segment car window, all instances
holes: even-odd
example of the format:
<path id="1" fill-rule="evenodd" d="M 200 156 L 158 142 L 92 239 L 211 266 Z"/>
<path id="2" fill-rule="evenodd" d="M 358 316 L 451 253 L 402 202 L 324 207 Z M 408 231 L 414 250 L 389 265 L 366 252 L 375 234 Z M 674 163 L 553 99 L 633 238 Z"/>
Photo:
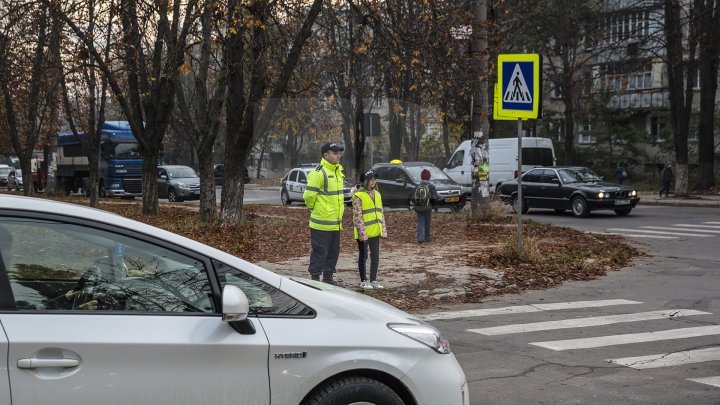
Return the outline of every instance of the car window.
<path id="1" fill-rule="evenodd" d="M 298 171 L 298 182 L 301 183 L 306 184 L 307 182 L 307 176 L 305 172 L 303 171 Z"/>
<path id="2" fill-rule="evenodd" d="M 552 153 L 552 149 L 547 148 L 527 147 L 523 147 L 522 152 L 522 162 L 524 165 L 543 166 L 552 166 L 554 165 Z"/>
<path id="3" fill-rule="evenodd" d="M 394 181 L 397 179 L 403 179 L 407 180 L 407 177 L 402 169 L 397 167 L 393 167 L 388 170 L 387 174 L 388 180 Z"/>
<path id="4" fill-rule="evenodd" d="M 106 231 L 80 225 L 33 219 L 0 218 L 0 233 L 9 235 L 10 243 L 0 247 L 4 265 L 6 269 L 17 310 L 53 310 L 76 311 L 80 310 L 166 312 L 213 312 L 212 292 L 203 262 L 160 246 Z"/>
<path id="5" fill-rule="evenodd" d="M 541 181 L 541 171 L 539 170 L 530 170 L 523 175 L 522 180 L 524 182 L 533 183 L 537 183 Z"/>
<path id="6" fill-rule="evenodd" d="M 542 182 L 545 183 L 558 183 L 559 179 L 557 174 L 555 170 L 549 169 L 544 169 L 542 175 Z"/>
<path id="7" fill-rule="evenodd" d="M 213 264 L 220 280 L 221 286 L 230 285 L 236 286 L 244 292 L 248 299 L 251 312 L 256 315 L 261 316 L 295 316 L 310 317 L 316 315 L 313 310 L 300 302 L 281 291 L 255 278 L 240 270 L 217 260 L 213 260 Z"/>
<path id="8" fill-rule="evenodd" d="M 168 171 L 170 178 L 189 178 L 198 177 L 196 173 L 193 168 L 187 167 L 177 167 L 175 168 L 168 169 Z"/>
<path id="9" fill-rule="evenodd" d="M 427 169 L 430 173 L 431 177 L 430 178 L 431 181 L 446 181 L 450 178 L 441 170 L 437 167 L 433 165 L 427 166 L 411 166 L 407 167 L 408 172 L 414 181 L 418 184 L 421 180 L 421 174 L 423 170 Z"/>
<path id="10" fill-rule="evenodd" d="M 575 183 L 596 182 L 601 181 L 601 178 L 594 172 L 588 168 L 582 167 L 577 167 L 575 168 L 570 168 L 562 169 L 558 171 L 563 182 L 564 183 Z"/>
<path id="11" fill-rule="evenodd" d="M 462 165 L 464 160 L 465 151 L 463 150 L 458 150 L 452 157 L 448 163 L 447 167 L 450 168 L 454 168 Z"/>

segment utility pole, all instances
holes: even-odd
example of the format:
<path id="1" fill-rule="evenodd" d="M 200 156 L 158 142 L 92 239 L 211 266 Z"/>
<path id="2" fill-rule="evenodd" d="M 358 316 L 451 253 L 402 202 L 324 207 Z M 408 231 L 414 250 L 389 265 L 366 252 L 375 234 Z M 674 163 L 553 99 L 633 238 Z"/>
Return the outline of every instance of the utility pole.
<path id="1" fill-rule="evenodd" d="M 471 141 L 472 145 L 471 152 L 473 167 L 473 179 L 471 209 L 472 216 L 477 217 L 482 210 L 488 210 L 490 201 L 488 174 L 487 170 L 478 170 L 478 166 L 486 168 L 489 161 L 489 155 L 488 138 L 489 134 L 487 81 L 488 73 L 488 59 L 487 50 L 488 46 L 487 23 L 487 0 L 473 0 L 473 18 L 471 48 L 472 63 L 475 82 L 471 109 L 472 113 L 471 122 Z"/>

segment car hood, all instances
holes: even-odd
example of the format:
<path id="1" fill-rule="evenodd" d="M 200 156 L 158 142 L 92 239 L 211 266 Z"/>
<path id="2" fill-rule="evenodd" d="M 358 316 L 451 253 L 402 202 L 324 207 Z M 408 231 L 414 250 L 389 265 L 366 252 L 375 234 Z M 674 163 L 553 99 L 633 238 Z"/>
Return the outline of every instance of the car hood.
<path id="1" fill-rule="evenodd" d="M 610 183 L 604 182 L 599 182 L 597 183 L 570 183 L 566 185 L 568 186 L 582 188 L 601 191 L 610 191 L 629 190 L 629 188 Z"/>
<path id="2" fill-rule="evenodd" d="M 450 181 L 443 180 L 433 181 L 431 179 L 430 183 L 433 184 L 438 191 L 449 190 L 461 190 L 461 186 L 454 182 Z"/>
<path id="3" fill-rule="evenodd" d="M 325 316 L 338 317 L 346 319 L 372 319 L 387 322 L 408 322 L 408 320 L 417 318 L 384 302 L 363 294 L 344 288 L 317 281 L 295 277 L 287 277 L 281 283 L 281 289 Z"/>

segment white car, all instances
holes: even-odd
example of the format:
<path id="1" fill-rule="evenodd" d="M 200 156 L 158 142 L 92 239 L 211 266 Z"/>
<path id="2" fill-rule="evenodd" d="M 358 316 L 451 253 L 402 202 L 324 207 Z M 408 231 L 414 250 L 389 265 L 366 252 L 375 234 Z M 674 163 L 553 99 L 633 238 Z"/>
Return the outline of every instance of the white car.
<path id="1" fill-rule="evenodd" d="M 144 404 L 354 404 L 470 404 L 465 376 L 441 333 L 432 326 L 382 302 L 345 289 L 315 281 L 284 277 L 196 241 L 107 212 L 70 204 L 11 195 L 0 195 L 0 365 L 0 403 L 13 405 Z"/>
<path id="2" fill-rule="evenodd" d="M 294 201 L 304 202 L 303 196 L 308 180 L 308 173 L 316 168 L 319 164 L 302 164 L 298 167 L 290 170 L 281 180 L 281 202 L 286 205 L 290 204 Z M 352 197 L 351 190 L 352 186 L 346 177 L 343 193 L 343 198 L 346 205 L 351 205 L 352 201 Z"/>

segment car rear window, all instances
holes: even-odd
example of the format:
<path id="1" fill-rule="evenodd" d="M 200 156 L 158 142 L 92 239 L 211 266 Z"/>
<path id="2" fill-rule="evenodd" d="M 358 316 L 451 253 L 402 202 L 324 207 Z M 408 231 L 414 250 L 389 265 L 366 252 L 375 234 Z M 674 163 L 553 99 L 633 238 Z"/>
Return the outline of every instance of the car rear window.
<path id="1" fill-rule="evenodd" d="M 553 166 L 554 164 L 552 150 L 548 148 L 523 148 L 522 153 L 522 162 L 524 165 L 543 166 Z"/>

